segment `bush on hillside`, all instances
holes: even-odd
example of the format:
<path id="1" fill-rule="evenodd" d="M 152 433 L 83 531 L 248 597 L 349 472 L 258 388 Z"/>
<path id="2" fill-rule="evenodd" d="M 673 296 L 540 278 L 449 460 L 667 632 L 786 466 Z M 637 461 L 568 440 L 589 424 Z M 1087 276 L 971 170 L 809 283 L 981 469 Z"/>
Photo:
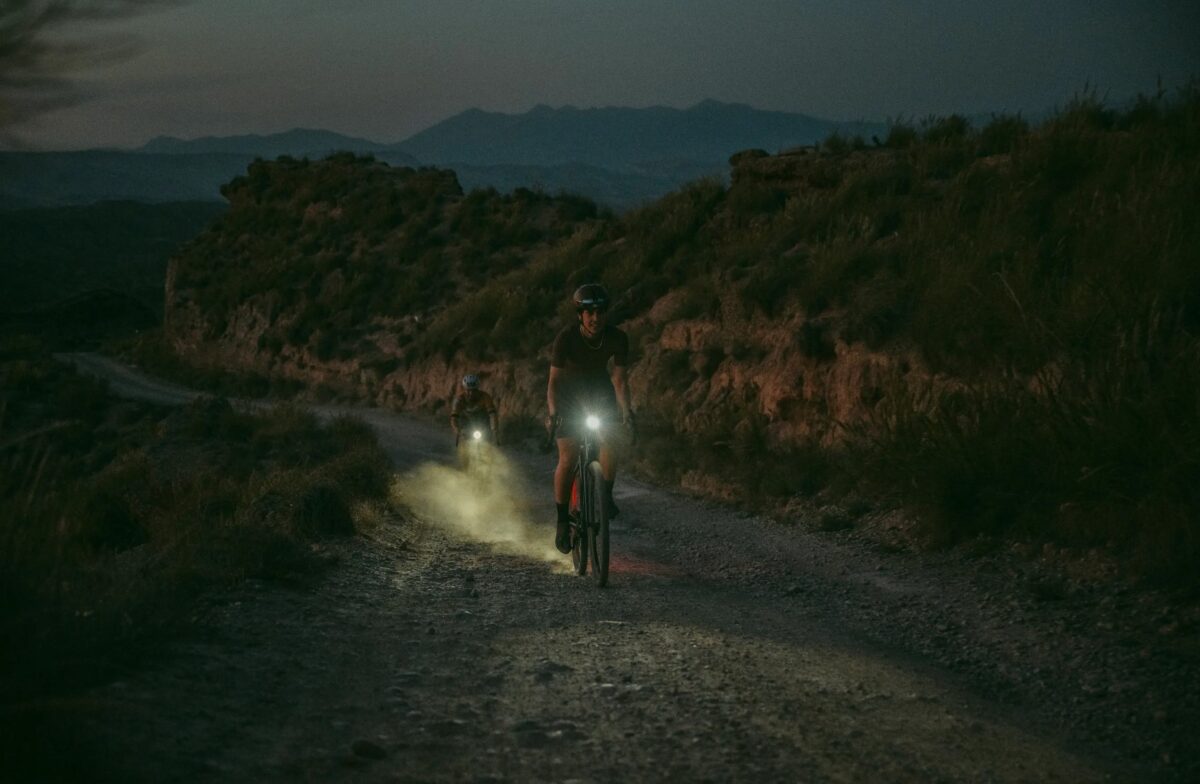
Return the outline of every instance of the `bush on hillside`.
<path id="1" fill-rule="evenodd" d="M 129 651 L 187 617 L 196 592 L 251 576 L 300 580 L 323 563 L 310 545 L 322 536 L 353 533 L 356 504 L 385 502 L 391 473 L 389 461 L 365 425 L 343 419 L 323 426 L 312 415 L 289 408 L 254 415 L 236 410 L 222 398 L 203 398 L 175 412 L 111 398 L 101 384 L 43 356 L 36 346 L 8 346 L 0 355 L 0 578 L 7 599 L 0 607 L 0 627 L 8 643 L 0 654 L 0 695 L 9 701 L 71 687 L 95 675 L 112 651 Z M 87 659 L 63 652 L 89 651 Z"/>
<path id="2" fill-rule="evenodd" d="M 439 355 L 447 361 L 505 361 L 537 355 L 570 314 L 566 299 L 577 284 L 599 279 L 614 293 L 614 320 L 637 323 L 638 345 L 651 349 L 663 325 L 644 318 L 665 293 L 678 302 L 674 317 L 710 319 L 748 377 L 769 348 L 760 343 L 763 326 L 789 319 L 800 336 L 795 349 L 812 358 L 829 358 L 838 342 L 913 355 L 921 369 L 947 385 L 929 400 L 899 391 L 884 397 L 867 452 L 892 457 L 891 488 L 937 526 L 960 524 L 963 531 L 1021 531 L 1066 536 L 1067 509 L 1082 508 L 1075 489 L 1085 452 L 1125 449 L 1127 424 L 1194 418 L 1194 402 L 1171 382 L 1143 392 L 1146 366 L 1189 376 L 1200 322 L 1200 91 L 1194 85 L 1177 96 L 1149 96 L 1120 111 L 1084 96 L 1036 128 L 1017 117 L 997 117 L 975 130 L 961 115 L 894 125 L 873 148 L 838 136 L 801 155 L 739 154 L 730 183 L 701 181 L 624 216 L 611 217 L 538 193 L 458 195 L 442 173 L 390 172 L 374 164 L 323 164 L 305 174 L 293 163 L 253 170 L 223 229 L 193 248 L 185 265 L 216 325 L 234 304 L 269 297 L 274 281 L 288 280 L 294 304 L 270 329 L 290 344 L 304 343 L 321 328 L 339 336 L 339 345 L 358 346 L 363 321 L 421 316 L 420 327 L 404 328 L 405 363 Z M 332 214 L 354 200 L 377 205 L 395 191 L 404 219 L 392 229 L 325 234 L 299 220 L 305 205 L 286 201 L 312 178 L 339 183 L 322 195 Z M 1166 467 L 1144 457 L 1120 471 L 1133 482 L 1122 486 L 1136 508 L 1183 520 L 1192 500 Z M 715 403 L 695 394 L 686 405 L 682 394 L 660 401 L 661 432 L 728 442 L 702 423 Z M 702 393 L 707 354 L 694 362 L 661 352 L 640 371 Z M 1143 428 L 1142 450 L 1179 455 L 1175 428 Z M 1070 412 L 1085 412 L 1100 427 L 1092 442 L 1059 429 Z M 736 390 L 741 418 L 752 420 L 758 406 L 748 381 Z M 1086 379 L 1103 379 L 1125 391 L 1124 403 L 1106 402 Z M 751 439 L 761 464 L 772 462 L 790 446 Z M 1129 354 L 1149 336 L 1172 351 L 1172 362 L 1159 365 L 1153 350 Z M 259 210 L 273 229 L 261 238 L 249 230 Z M 327 252 L 321 263 L 295 249 L 311 246 Z M 900 445 L 917 450 L 920 460 L 898 461 Z M 831 433 L 835 423 L 813 421 L 814 429 Z M 217 258 L 234 260 L 219 269 L 208 265 Z M 1060 476 L 1050 463 L 1075 467 Z M 919 494 L 898 492 L 917 481 Z M 342 287 L 324 285 L 337 272 Z"/>

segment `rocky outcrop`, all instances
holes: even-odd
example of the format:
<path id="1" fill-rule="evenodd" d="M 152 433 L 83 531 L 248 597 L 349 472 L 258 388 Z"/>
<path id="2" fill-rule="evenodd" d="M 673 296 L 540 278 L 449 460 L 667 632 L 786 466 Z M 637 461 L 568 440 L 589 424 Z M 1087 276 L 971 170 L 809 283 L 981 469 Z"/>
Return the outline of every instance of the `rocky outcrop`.
<path id="1" fill-rule="evenodd" d="M 629 377 L 636 406 L 653 411 L 679 434 L 704 434 L 731 427 L 752 416 L 761 421 L 772 447 L 783 448 L 803 442 L 837 443 L 844 435 L 843 427 L 863 422 L 890 384 L 925 380 L 928 376 L 911 353 L 881 352 L 841 340 L 827 322 L 812 322 L 801 315 L 774 322 L 763 318 L 725 323 L 716 320 L 672 318 L 674 294 L 668 294 L 645 314 L 622 325 L 630 334 L 647 336 L 634 352 L 636 360 Z M 176 295 L 169 308 L 168 331 L 173 349 L 196 365 L 300 381 L 307 389 L 393 408 L 444 414 L 463 373 L 476 372 L 495 396 L 503 418 L 510 423 L 533 424 L 544 416 L 551 331 L 538 355 L 514 360 L 473 361 L 459 356 L 411 361 L 395 339 L 394 325 L 380 324 L 369 336 L 369 347 L 346 359 L 320 358 L 308 346 L 268 346 L 262 341 L 273 321 L 263 307 L 246 303 L 235 310 L 219 335 L 198 309 L 172 289 L 173 276 L 168 275 L 168 291 Z"/>

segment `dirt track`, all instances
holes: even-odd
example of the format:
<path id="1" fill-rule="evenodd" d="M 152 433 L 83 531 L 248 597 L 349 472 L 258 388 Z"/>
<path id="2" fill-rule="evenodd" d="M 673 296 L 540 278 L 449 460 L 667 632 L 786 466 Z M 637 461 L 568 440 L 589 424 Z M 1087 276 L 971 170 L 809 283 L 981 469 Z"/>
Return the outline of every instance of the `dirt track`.
<path id="1" fill-rule="evenodd" d="M 490 483 L 474 484 L 452 470 L 444 428 L 374 410 L 362 410 L 397 463 L 399 493 L 413 512 L 332 548 L 340 563 L 314 588 L 293 589 L 256 581 L 212 600 L 191 638 L 176 643 L 159 662 L 94 692 L 110 719 L 93 727 L 123 779 L 151 781 L 886 781 L 1005 781 L 1196 780 L 1200 755 L 1189 738 L 1198 720 L 1196 611 L 1123 586 L 1044 586 L 1049 577 L 1010 557 L 887 553 L 850 533 L 813 533 L 750 517 L 630 480 L 619 482 L 611 586 L 603 590 L 567 572 L 568 559 L 551 550 L 550 457 L 514 448 Z M 119 394 L 178 403 L 190 394 L 90 356 L 75 356 L 77 365 L 111 379 Z"/>

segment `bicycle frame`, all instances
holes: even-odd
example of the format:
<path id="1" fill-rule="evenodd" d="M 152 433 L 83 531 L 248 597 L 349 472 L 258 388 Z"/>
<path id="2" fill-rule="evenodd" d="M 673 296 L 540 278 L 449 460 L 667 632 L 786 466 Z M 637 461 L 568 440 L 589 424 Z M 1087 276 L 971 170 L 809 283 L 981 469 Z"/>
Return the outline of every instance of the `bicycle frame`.
<path id="1" fill-rule="evenodd" d="M 479 473 L 482 463 L 486 463 L 490 453 L 492 439 L 490 429 L 486 423 L 469 419 L 465 424 L 460 435 L 456 440 L 456 448 L 460 468 L 472 473 Z"/>
<path id="2" fill-rule="evenodd" d="M 581 435 L 578 440 L 575 473 L 570 502 L 572 517 L 572 559 L 577 574 L 584 575 L 587 571 L 589 552 L 591 556 L 593 571 L 600 586 L 604 586 L 607 580 L 609 553 L 608 511 L 603 490 L 598 485 L 598 476 L 602 482 L 602 472 L 598 461 L 599 453 L 599 433 L 603 423 L 596 416 L 588 414 Z"/>
<path id="3" fill-rule="evenodd" d="M 585 526 L 589 522 L 590 512 L 581 512 L 591 508 L 590 504 L 592 488 L 592 482 L 587 469 L 593 458 L 593 452 L 598 452 L 593 443 L 590 434 L 585 432 L 584 438 L 580 440 L 576 455 L 574 474 L 575 479 L 572 486 L 571 511 L 581 515 L 580 523 Z"/>

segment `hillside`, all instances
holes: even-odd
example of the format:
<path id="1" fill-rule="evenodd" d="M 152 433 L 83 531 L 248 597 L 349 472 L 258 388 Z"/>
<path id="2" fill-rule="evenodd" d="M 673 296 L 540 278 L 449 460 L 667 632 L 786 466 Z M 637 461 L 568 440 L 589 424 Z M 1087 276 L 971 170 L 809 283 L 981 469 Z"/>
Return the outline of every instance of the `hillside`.
<path id="1" fill-rule="evenodd" d="M 329 568 L 320 543 L 353 533 L 385 507 L 391 465 L 366 424 L 342 418 L 323 425 L 313 414 L 287 407 L 255 413 L 234 410 L 227 401 L 201 397 L 179 410 L 117 398 L 104 383 L 52 358 L 38 335 L 13 336 L 0 329 L 0 530 L 0 550 L 0 627 L 7 642 L 0 651 L 0 765 L 4 781 L 92 781 L 112 757 L 106 749 L 82 774 L 78 761 L 88 745 L 79 743 L 78 721 L 86 687 L 113 681 L 114 673 L 128 673 L 172 636 L 191 633 L 204 596 L 255 578 L 289 580 L 294 585 Z"/>
<path id="2" fill-rule="evenodd" d="M 892 130 L 874 147 L 834 134 L 818 149 L 774 155 L 752 150 L 733 157 L 730 185 L 700 181 L 624 217 L 606 217 L 582 201 L 461 192 L 451 173 L 404 171 L 347 157 L 321 164 L 258 164 L 228 188 L 232 208 L 221 224 L 174 259 L 167 288 L 167 335 L 178 353 L 195 364 L 293 378 L 335 394 L 442 412 L 456 377 L 467 369 L 481 371 L 498 394 L 509 433 L 532 432 L 543 408 L 548 342 L 570 316 L 565 299 L 579 282 L 600 279 L 615 293 L 616 312 L 638 352 L 633 393 L 642 413 L 641 467 L 687 488 L 781 509 L 841 497 L 830 524 L 848 524 L 871 507 L 903 506 L 935 543 L 1001 535 L 1109 551 L 1146 573 L 1193 582 L 1200 510 L 1192 480 L 1200 468 L 1200 342 L 1200 97 L 1194 91 L 1176 99 L 1145 99 L 1123 113 L 1083 100 L 1037 128 L 1003 117 L 977 130 L 959 116 Z"/>
<path id="3" fill-rule="evenodd" d="M 264 364 L 259 371 L 286 375 L 306 372 L 318 363 L 334 386 L 344 383 L 342 376 L 353 364 L 355 378 L 378 378 L 394 369 L 404 357 L 403 348 L 423 332 L 425 323 L 496 276 L 525 266 L 597 219 L 596 205 L 575 197 L 551 197 L 524 190 L 503 196 L 494 191 L 474 191 L 465 196 L 452 171 L 394 169 L 380 162 L 343 153 L 318 163 L 299 161 L 257 162 L 223 189 L 231 209 L 211 230 L 189 245 L 169 268 L 166 291 L 168 331 L 184 353 L 203 364 L 205 357 L 220 364 L 227 349 L 240 355 L 234 366 Z"/>

